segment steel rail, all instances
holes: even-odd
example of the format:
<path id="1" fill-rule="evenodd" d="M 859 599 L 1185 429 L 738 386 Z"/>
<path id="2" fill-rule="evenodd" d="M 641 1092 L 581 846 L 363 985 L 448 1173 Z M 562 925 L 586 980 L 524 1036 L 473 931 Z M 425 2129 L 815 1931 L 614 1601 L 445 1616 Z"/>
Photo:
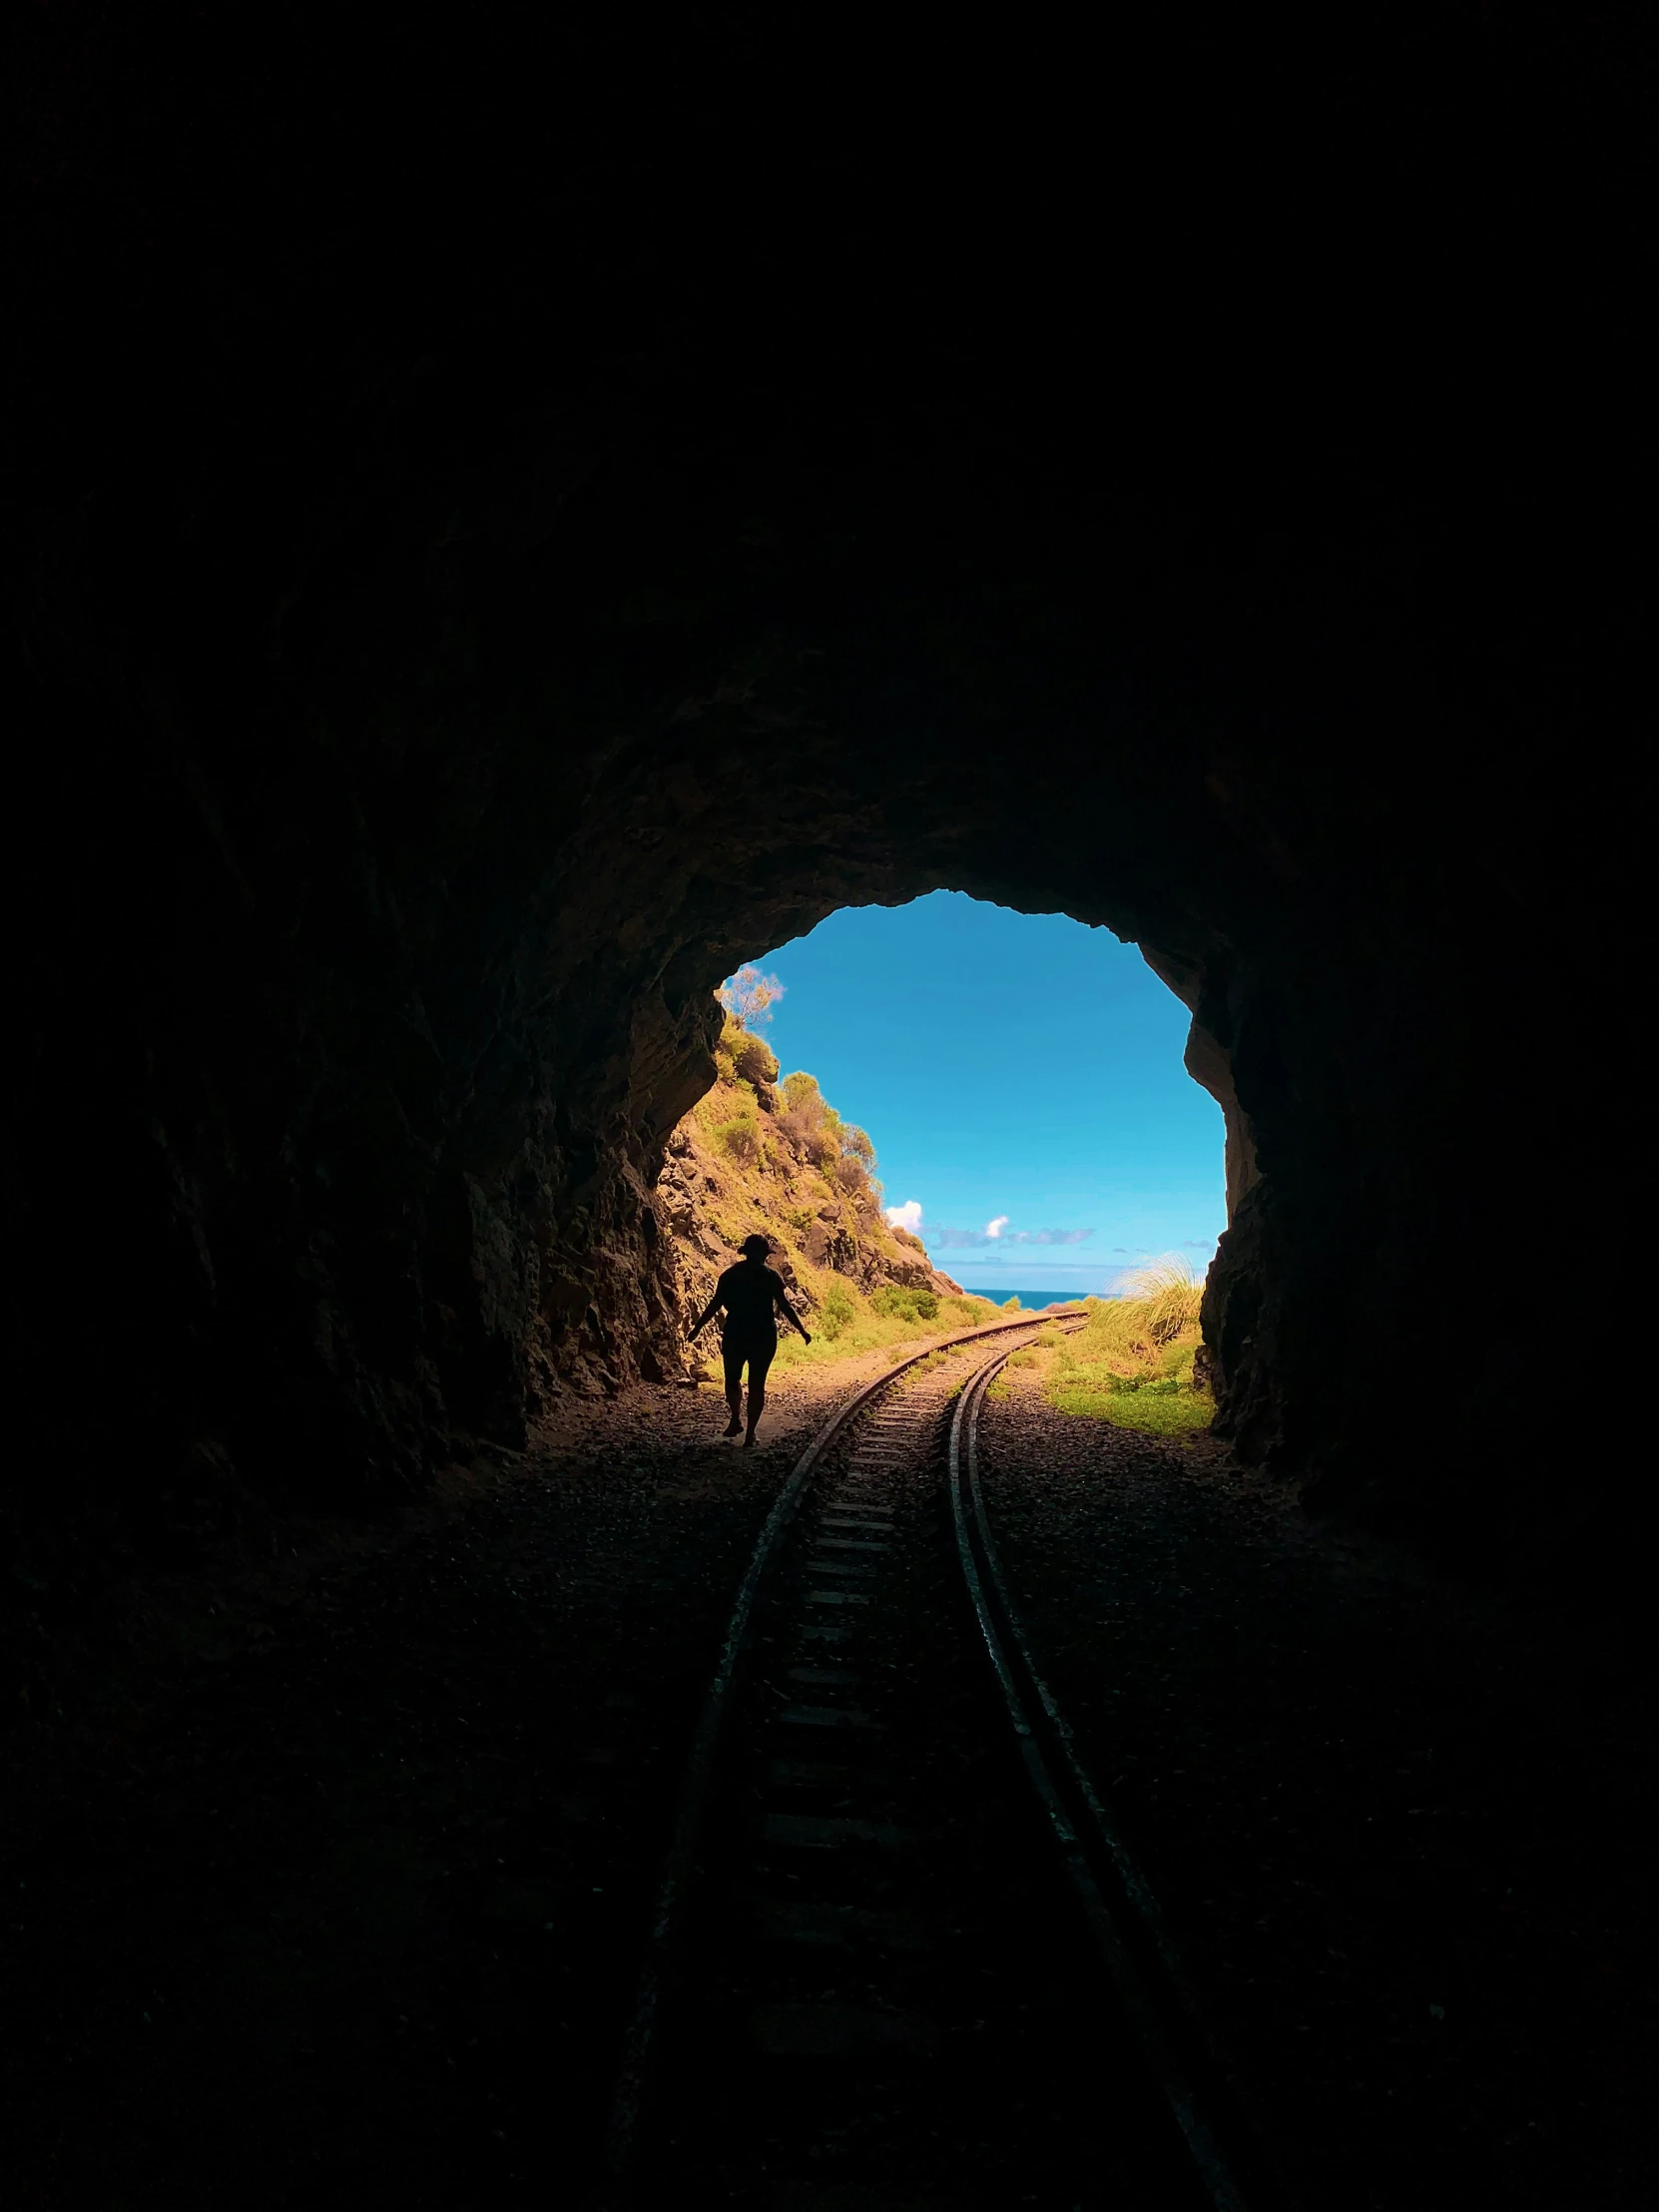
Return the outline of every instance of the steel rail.
<path id="1" fill-rule="evenodd" d="M 1123 1896 L 1140 1925 L 1182 2024 L 1208 2044 L 1186 1971 L 1150 1885 L 1134 1859 L 1076 1749 L 1071 1730 L 1038 1667 L 1012 1599 L 987 1517 L 978 1472 L 978 1416 L 986 1391 L 1010 1355 L 1005 1352 L 979 1370 L 960 1393 L 951 1424 L 948 1455 L 951 1502 L 960 1564 L 980 1630 L 1027 1772 L 1120 2003 L 1187 2147 L 1193 2168 L 1215 2212 L 1245 2212 L 1245 2201 L 1194 2087 L 1147 1978 L 1131 1956 L 1030 1713 L 1027 1689 L 1041 1708 L 1049 1746 L 1086 1813 Z"/>
<path id="2" fill-rule="evenodd" d="M 627 2204 L 657 2032 L 685 1907 L 695 1873 L 695 1854 L 710 1797 L 717 1746 L 748 1648 L 758 1594 L 814 1472 L 828 1448 L 853 1418 L 903 1375 L 937 1353 L 1014 1331 L 1048 1326 L 1053 1316 L 1046 1310 L 931 1342 L 849 1395 L 814 1436 L 793 1466 L 762 1528 L 737 1592 L 712 1681 L 703 1701 L 677 1803 L 646 1940 L 644 1955 L 609 2118 L 601 2206 L 620 2208 Z M 979 1377 L 963 1386 L 963 1396 Z"/>

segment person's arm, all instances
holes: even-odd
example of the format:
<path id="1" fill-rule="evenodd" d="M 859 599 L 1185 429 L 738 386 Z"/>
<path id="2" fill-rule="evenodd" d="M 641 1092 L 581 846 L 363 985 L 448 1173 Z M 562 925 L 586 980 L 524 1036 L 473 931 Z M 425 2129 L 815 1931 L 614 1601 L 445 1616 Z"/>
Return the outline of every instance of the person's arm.
<path id="1" fill-rule="evenodd" d="M 717 1284 L 716 1290 L 704 1312 L 690 1332 L 689 1341 L 693 1341 L 719 1310 L 724 1301 L 721 1287 Z"/>
<path id="2" fill-rule="evenodd" d="M 781 1280 L 774 1276 L 774 1301 L 802 1337 L 804 1342 L 810 1345 L 812 1341 L 811 1337 L 795 1312 L 788 1299 Z"/>

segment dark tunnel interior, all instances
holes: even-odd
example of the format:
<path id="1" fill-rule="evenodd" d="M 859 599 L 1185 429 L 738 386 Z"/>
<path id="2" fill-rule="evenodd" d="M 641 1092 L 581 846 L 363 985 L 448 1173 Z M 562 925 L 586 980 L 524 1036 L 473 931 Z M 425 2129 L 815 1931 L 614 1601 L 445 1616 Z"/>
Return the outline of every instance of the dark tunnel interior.
<path id="1" fill-rule="evenodd" d="M 143 1560 L 192 1559 L 276 1510 L 384 1515 L 487 1446 L 522 1448 L 551 1413 L 677 1374 L 684 1323 L 666 1289 L 653 1193 L 667 1133 L 712 1081 L 718 980 L 837 908 L 948 887 L 1132 937 L 1193 1013 L 1190 1059 L 1253 1161 L 1205 1297 L 1222 1436 L 1321 1515 L 1376 1533 L 1479 1590 L 1544 1589 L 1637 1629 L 1638 1460 L 1539 1411 L 1545 1306 L 1561 1282 L 1631 1286 L 1644 947 L 1645 452 L 1642 36 L 1635 11 L 1471 8 L 1320 32 L 1223 16 L 1110 30 L 1091 65 L 722 11 L 649 39 L 594 17 L 537 28 L 497 10 L 352 41 L 301 11 L 266 35 L 154 6 L 32 12 L 10 70 L 8 892 L 8 1699 L 44 1711 L 60 1634 L 84 1635 Z"/>

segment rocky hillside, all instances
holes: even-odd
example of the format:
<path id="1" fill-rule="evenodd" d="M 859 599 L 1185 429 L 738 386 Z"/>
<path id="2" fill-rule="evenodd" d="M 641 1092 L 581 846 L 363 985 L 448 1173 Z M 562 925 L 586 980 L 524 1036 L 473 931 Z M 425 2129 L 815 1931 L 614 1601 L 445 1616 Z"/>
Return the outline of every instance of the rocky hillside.
<path id="1" fill-rule="evenodd" d="M 955 1281 L 932 1267 L 918 1238 L 885 1222 L 870 1138 L 829 1106 L 812 1075 L 797 1072 L 780 1082 L 779 1063 L 763 1039 L 729 1019 L 716 1050 L 718 1083 L 673 1130 L 655 1195 L 657 1217 L 668 1232 L 670 1248 L 662 1263 L 671 1278 L 684 1334 L 702 1311 L 720 1272 L 737 1260 L 742 1239 L 759 1231 L 773 1240 L 773 1261 L 812 1330 L 835 1341 L 864 1310 L 931 1321 L 941 1299 L 962 1300 L 964 1323 L 980 1318 Z"/>

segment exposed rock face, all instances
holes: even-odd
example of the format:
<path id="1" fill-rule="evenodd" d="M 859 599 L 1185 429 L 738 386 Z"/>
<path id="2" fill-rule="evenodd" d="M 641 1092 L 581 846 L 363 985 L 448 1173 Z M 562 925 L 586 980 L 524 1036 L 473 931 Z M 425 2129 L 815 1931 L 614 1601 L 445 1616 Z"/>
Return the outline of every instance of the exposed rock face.
<path id="1" fill-rule="evenodd" d="M 1150 947 L 1195 1009 L 1193 1068 L 1229 1111 L 1233 1213 L 1208 1312 L 1225 1414 L 1246 1447 L 1384 1521 L 1450 1542 L 1483 1515 L 1526 1542 L 1557 1510 L 1530 1412 L 1524 1332 L 1416 1296 L 1427 1254 L 1468 1253 L 1500 1285 L 1536 1264 L 1536 1159 L 1611 1158 L 1620 1085 L 1611 1048 L 1631 957 L 1615 820 L 1580 765 L 1621 743 L 1620 655 L 1636 603 L 1611 512 L 1579 499 L 1618 413 L 1604 383 L 1565 448 L 1509 351 L 1468 402 L 1414 379 L 1411 301 L 1374 267 L 1345 307 L 1321 242 L 1318 317 L 1215 276 L 1230 345 L 1178 314 L 1133 314 L 1097 355 L 1078 245 L 1045 223 L 999 247 L 1000 183 L 919 261 L 861 153 L 766 191 L 643 135 L 624 178 L 597 124 L 553 185 L 503 166 L 547 128 L 498 70 L 429 191 L 399 197 L 405 108 L 370 100 L 316 126 L 298 199 L 281 182 L 304 71 L 169 93 L 166 56 L 137 76 L 107 134 L 57 85 L 62 144 L 36 182 L 37 247 L 14 299 L 37 347 L 7 421 L 25 428 L 9 724 L 34 790 L 11 869 L 18 1062 L 7 1189 L 11 1459 L 31 1508 L 162 1495 L 189 1521 L 252 1480 L 341 1499 L 404 1493 L 469 1436 L 515 1437 L 557 1391 L 662 1372 L 676 1325 L 659 1220 L 664 1141 L 711 1081 L 717 979 L 845 902 L 902 900 L 939 885 L 1112 928 Z M 1453 329 L 1462 276 L 1433 309 L 1435 360 L 1500 328 L 1491 299 Z M 162 150 L 179 114 L 201 118 L 183 199 Z M 944 298 L 984 300 L 1001 339 L 968 342 Z M 114 205 L 138 211 L 128 246 L 101 229 Z M 1387 1379 L 1413 1376 L 1408 1436 Z M 1216 126 L 1241 103 L 1218 64 Z M 242 246 L 208 249 L 206 209 Z"/>
<path id="2" fill-rule="evenodd" d="M 961 1287 L 954 1279 L 932 1265 L 922 1241 L 907 1230 L 895 1227 L 890 1233 L 892 1243 L 897 1249 L 897 1255 L 884 1260 L 884 1279 L 904 1288 L 931 1290 L 937 1295 L 960 1294 Z"/>
<path id="3" fill-rule="evenodd" d="M 1248 1191 L 1261 1176 L 1254 1135 L 1238 1097 L 1229 1053 L 1203 1025 L 1195 1012 L 1184 1054 L 1184 1064 L 1190 1076 L 1214 1098 L 1224 1114 L 1224 1176 L 1228 1221 L 1231 1226 Z M 1195 1007 L 1203 979 L 1201 971 L 1146 945 L 1142 953 L 1157 974 L 1190 1008 Z"/>

